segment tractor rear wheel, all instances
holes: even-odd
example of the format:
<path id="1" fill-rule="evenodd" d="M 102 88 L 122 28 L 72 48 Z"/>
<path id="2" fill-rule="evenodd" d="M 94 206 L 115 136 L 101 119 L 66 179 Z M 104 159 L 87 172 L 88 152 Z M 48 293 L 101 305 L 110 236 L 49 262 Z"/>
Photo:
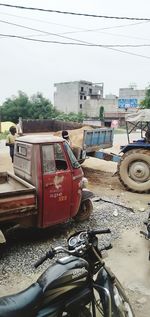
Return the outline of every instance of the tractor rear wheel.
<path id="1" fill-rule="evenodd" d="M 138 149 L 134 149 L 136 150 L 130 150 L 123 155 L 119 164 L 118 165 L 118 170 L 119 178 L 121 182 L 125 187 L 131 191 L 139 193 L 145 193 L 150 192 L 150 150 Z"/>

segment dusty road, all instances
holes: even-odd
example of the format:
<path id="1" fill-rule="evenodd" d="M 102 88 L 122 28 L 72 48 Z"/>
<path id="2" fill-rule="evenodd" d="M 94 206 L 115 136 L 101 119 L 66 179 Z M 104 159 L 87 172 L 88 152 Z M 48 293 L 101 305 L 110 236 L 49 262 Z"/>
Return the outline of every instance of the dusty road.
<path id="1" fill-rule="evenodd" d="M 139 232 L 141 228 L 132 229 L 132 231 L 127 229 L 123 231 L 121 239 L 115 241 L 113 249 L 109 253 L 110 255 L 106 261 L 111 268 L 118 277 L 125 287 L 133 304 L 134 309 L 137 317 L 150 317 L 150 263 L 148 260 L 149 243 L 145 239 L 141 237 Z M 94 159 L 87 159 L 83 166 L 85 176 L 87 176 L 89 180 L 89 186 L 97 196 L 110 201 L 112 199 L 118 203 L 133 208 L 134 213 L 138 212 L 149 211 L 148 201 L 150 203 L 150 196 L 147 194 L 137 194 L 126 191 L 119 181 L 117 176 L 112 176 L 116 170 L 116 163 L 112 163 Z M 0 142 L 0 171 L 8 170 L 13 172 L 13 168 L 9 156 L 8 149 L 4 146 L 3 142 Z M 120 144 L 127 143 L 126 137 L 123 135 L 116 135 L 114 145 L 112 151 L 118 154 Z"/>

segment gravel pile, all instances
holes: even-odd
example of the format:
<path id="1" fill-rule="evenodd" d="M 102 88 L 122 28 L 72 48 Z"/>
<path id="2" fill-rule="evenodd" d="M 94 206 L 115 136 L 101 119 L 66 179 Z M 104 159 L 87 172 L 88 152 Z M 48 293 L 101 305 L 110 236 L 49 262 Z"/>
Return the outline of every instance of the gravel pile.
<path id="1" fill-rule="evenodd" d="M 9 287 L 13 289 L 13 285 L 20 283 L 22 279 L 28 283 L 23 286 L 29 286 L 31 281 L 35 281 L 35 277 L 41 274 L 48 266 L 50 262 L 47 261 L 35 271 L 33 264 L 48 251 L 51 245 L 56 246 L 60 245 L 67 246 L 67 237 L 76 230 L 82 230 L 87 229 L 87 227 L 98 229 L 110 228 L 112 232 L 111 234 L 99 236 L 99 242 L 100 246 L 107 245 L 115 239 L 120 239 L 122 231 L 131 229 L 139 226 L 139 232 L 143 226 L 143 220 L 147 219 L 148 213 L 146 212 L 138 212 L 134 213 L 122 207 L 101 201 L 93 202 L 94 207 L 94 211 L 89 220 L 78 224 L 73 221 L 63 225 L 60 225 L 55 228 L 50 228 L 41 232 L 29 229 L 25 231 L 21 230 L 12 235 L 10 240 L 5 248 L 1 249 L 0 270 L 0 279 L 1 289 L 5 290 Z M 16 288 L 17 291 L 20 290 Z M 0 296 L 2 295 L 0 291 Z"/>

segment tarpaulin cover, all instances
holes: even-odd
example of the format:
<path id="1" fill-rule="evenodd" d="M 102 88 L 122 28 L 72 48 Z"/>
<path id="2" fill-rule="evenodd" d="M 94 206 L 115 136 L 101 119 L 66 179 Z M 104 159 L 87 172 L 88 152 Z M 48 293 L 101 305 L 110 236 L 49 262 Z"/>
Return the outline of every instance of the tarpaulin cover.
<path id="1" fill-rule="evenodd" d="M 146 122 L 150 122 L 150 109 L 139 109 L 138 111 L 130 113 L 127 113 L 125 116 L 125 121 L 132 122 L 141 122 L 139 121 Z"/>

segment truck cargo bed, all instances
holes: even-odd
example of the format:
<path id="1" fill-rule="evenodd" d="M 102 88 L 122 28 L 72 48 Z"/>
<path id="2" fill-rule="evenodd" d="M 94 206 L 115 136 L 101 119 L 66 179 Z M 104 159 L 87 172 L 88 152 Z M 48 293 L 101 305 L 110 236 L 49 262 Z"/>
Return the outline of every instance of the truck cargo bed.
<path id="1" fill-rule="evenodd" d="M 13 174 L 6 172 L 2 172 L 4 173 L 0 173 L 0 221 L 4 221 L 9 219 L 13 219 L 20 217 L 24 217 L 33 214 L 37 213 L 36 206 L 36 191 L 35 187 Z"/>
<path id="2" fill-rule="evenodd" d="M 97 128 L 99 129 L 89 130 L 84 130 L 83 141 L 83 145 L 84 149 L 86 146 L 86 153 L 89 154 L 87 153 L 98 151 L 98 150 L 112 147 L 113 143 L 114 131 L 114 129 L 110 128 Z"/>

